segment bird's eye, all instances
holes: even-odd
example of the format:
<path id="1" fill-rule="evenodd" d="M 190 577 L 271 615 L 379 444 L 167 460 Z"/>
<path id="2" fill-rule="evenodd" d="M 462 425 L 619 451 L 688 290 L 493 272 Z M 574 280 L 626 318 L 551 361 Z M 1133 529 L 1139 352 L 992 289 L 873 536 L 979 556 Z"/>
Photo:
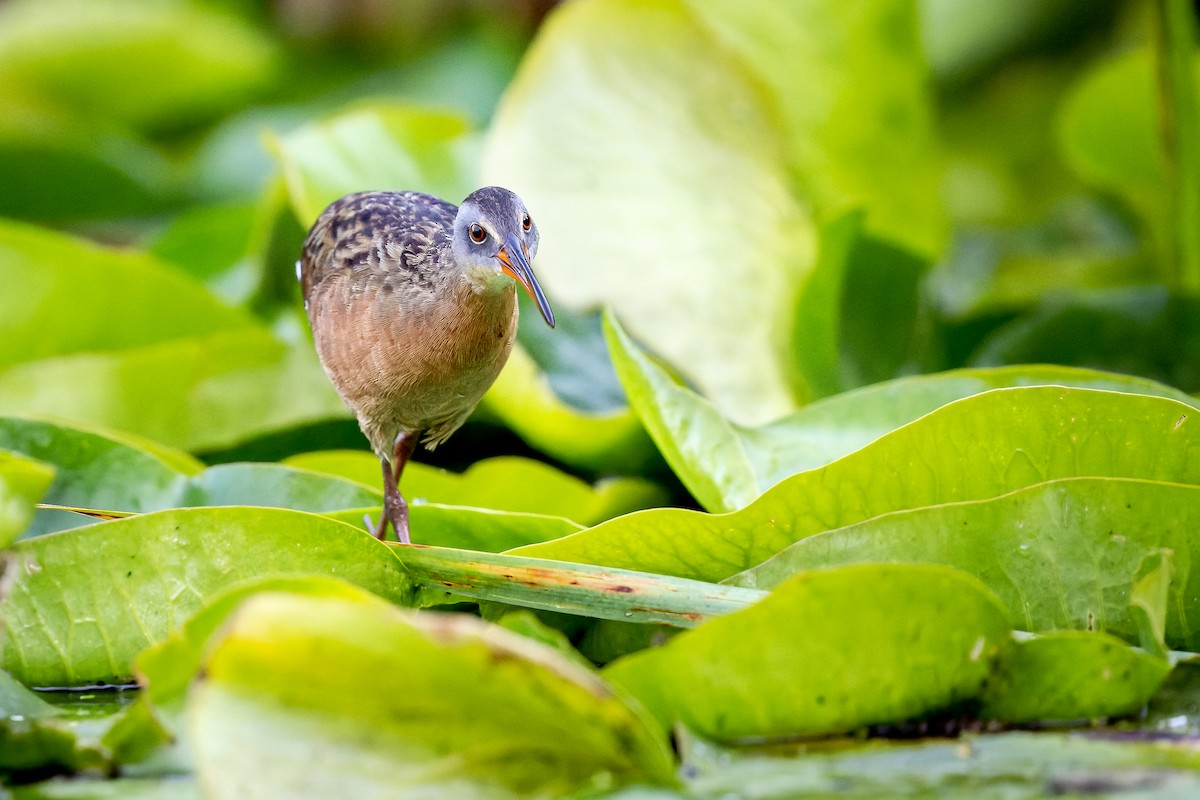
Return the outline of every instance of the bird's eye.
<path id="1" fill-rule="evenodd" d="M 524 231 L 529 232 L 532 226 L 532 222 L 531 217 L 527 214 L 525 214 L 522 221 L 522 226 Z"/>
<path id="2" fill-rule="evenodd" d="M 487 236 L 486 232 L 479 224 L 472 224 L 469 229 L 469 234 L 471 241 L 477 244 L 481 244 L 486 240 Z"/>

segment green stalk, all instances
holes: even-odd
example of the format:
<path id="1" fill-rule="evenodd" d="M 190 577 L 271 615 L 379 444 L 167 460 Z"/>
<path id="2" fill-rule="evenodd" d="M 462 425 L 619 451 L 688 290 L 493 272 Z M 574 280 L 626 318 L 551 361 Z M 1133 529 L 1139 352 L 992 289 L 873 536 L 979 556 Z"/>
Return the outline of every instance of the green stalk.
<path id="1" fill-rule="evenodd" d="M 483 601 L 495 601 L 533 609 L 561 612 L 595 618 L 643 623 L 657 623 L 686 628 L 694 627 L 709 618 L 745 608 L 768 594 L 763 591 L 646 573 L 549 560 L 418 545 L 393 545 L 393 550 L 420 589 L 426 592 L 446 593 Z"/>
<path id="2" fill-rule="evenodd" d="M 1195 22 L 1190 0 L 1159 0 L 1159 31 L 1158 64 L 1160 91 L 1160 120 L 1170 205 L 1170 230 L 1173 281 L 1177 290 L 1193 295 L 1200 294 L 1200 107 L 1198 103 L 1195 76 Z"/>

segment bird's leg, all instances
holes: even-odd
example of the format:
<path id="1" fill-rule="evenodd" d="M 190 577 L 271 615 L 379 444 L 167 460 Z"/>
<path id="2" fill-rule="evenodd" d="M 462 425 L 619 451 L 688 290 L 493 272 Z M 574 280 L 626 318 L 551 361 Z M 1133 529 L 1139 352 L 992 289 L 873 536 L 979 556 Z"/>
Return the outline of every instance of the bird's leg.
<path id="1" fill-rule="evenodd" d="M 403 470 L 417 443 L 418 433 L 401 432 L 395 439 L 391 461 L 382 460 L 382 468 L 384 487 L 384 503 L 383 512 L 378 524 L 373 531 L 375 536 L 382 540 L 385 536 L 389 521 L 401 543 L 409 543 L 409 527 L 408 506 L 399 489 L 399 483 Z"/>

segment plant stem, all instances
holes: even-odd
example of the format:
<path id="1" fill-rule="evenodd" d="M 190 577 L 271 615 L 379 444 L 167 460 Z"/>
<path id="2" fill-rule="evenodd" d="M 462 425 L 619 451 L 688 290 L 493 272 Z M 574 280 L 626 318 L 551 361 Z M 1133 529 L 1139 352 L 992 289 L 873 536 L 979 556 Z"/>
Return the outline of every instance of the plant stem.
<path id="1" fill-rule="evenodd" d="M 1195 21 L 1190 0 L 1159 0 L 1158 29 L 1159 38 L 1158 61 L 1160 92 L 1160 120 L 1171 217 L 1168 227 L 1171 239 L 1172 279 L 1176 290 L 1193 295 L 1200 294 L 1200 106 L 1197 102 L 1195 48 Z"/>
<path id="2" fill-rule="evenodd" d="M 667 576 L 549 560 L 418 545 L 393 545 L 393 551 L 421 589 L 480 600 L 501 602 L 524 607 L 620 621 L 664 624 L 680 627 L 694 627 L 709 618 L 744 608 L 765 596 L 767 592 Z"/>

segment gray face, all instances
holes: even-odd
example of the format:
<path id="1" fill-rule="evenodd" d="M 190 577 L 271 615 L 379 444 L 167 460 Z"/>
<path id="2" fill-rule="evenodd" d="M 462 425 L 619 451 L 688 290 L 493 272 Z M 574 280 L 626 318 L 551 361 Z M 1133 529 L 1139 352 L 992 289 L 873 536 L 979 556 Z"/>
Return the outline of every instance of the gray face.
<path id="1" fill-rule="evenodd" d="M 538 230 L 521 199 L 510 191 L 499 187 L 484 187 L 470 194 L 460 206 L 455 219 L 452 248 L 456 263 L 473 279 L 487 285 L 503 283 L 507 278 L 518 282 L 537 304 L 548 325 L 554 327 L 554 315 L 530 266 L 537 252 L 539 240 Z"/>
<path id="2" fill-rule="evenodd" d="M 496 257 L 511 234 L 521 244 L 527 260 L 531 262 L 536 255 L 539 239 L 538 230 L 521 199 L 511 191 L 498 187 L 485 187 L 475 191 L 465 199 L 459 207 L 454 226 L 453 245 L 456 262 L 472 273 L 480 275 L 501 274 L 501 263 Z"/>

